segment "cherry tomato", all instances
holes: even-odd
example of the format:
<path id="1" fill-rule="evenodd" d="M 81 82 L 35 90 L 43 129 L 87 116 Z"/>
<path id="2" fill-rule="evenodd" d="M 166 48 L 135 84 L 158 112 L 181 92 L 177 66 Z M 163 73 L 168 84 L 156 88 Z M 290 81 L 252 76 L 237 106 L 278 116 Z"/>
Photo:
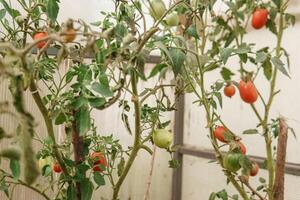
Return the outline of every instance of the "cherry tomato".
<path id="1" fill-rule="evenodd" d="M 234 97 L 234 95 L 236 91 L 235 87 L 233 86 L 235 85 L 230 84 L 232 85 L 227 85 L 224 89 L 224 93 L 226 96 L 231 98 L 233 95 Z"/>
<path id="2" fill-rule="evenodd" d="M 34 40 L 38 40 L 44 38 L 46 38 L 48 35 L 48 33 L 44 32 L 39 32 L 35 34 L 34 34 L 33 38 Z M 46 45 L 47 41 L 42 41 L 37 44 L 37 48 L 41 49 Z"/>
<path id="3" fill-rule="evenodd" d="M 175 12 L 174 12 L 170 13 L 170 14 L 166 16 L 166 21 L 167 25 L 172 26 L 178 26 L 179 22 L 179 17 L 177 13 Z"/>
<path id="4" fill-rule="evenodd" d="M 239 162 L 240 159 L 243 155 L 239 153 L 227 153 L 223 158 L 223 162 L 224 168 L 225 168 L 230 171 L 233 172 L 234 172 L 238 171 L 241 167 L 240 163 Z"/>
<path id="5" fill-rule="evenodd" d="M 163 1 L 161 0 L 151 0 L 150 3 L 150 15 L 156 20 L 160 19 L 166 11 L 166 7 Z"/>
<path id="6" fill-rule="evenodd" d="M 64 35 L 63 39 L 65 43 L 70 43 L 74 41 L 76 37 L 76 30 L 72 28 L 68 29 L 65 33 L 67 35 Z"/>
<path id="7" fill-rule="evenodd" d="M 256 101 L 258 97 L 258 93 L 256 88 L 253 82 L 250 80 L 246 82 L 245 83 L 242 79 L 239 84 L 239 88 L 240 94 L 241 97 L 244 102 L 252 104 Z"/>
<path id="8" fill-rule="evenodd" d="M 95 171 L 99 171 L 101 172 L 104 170 L 99 166 L 103 165 L 102 166 L 106 167 L 108 166 L 104 155 L 100 152 L 93 152 L 90 156 L 90 157 L 94 162 L 93 170 Z"/>
<path id="9" fill-rule="evenodd" d="M 154 144 L 160 148 L 164 148 L 166 149 L 172 144 L 173 140 L 173 136 L 171 132 L 165 129 L 158 129 L 154 131 L 152 136 Z"/>
<path id="10" fill-rule="evenodd" d="M 228 143 L 227 142 L 225 139 L 225 134 L 227 131 L 225 127 L 221 126 L 217 126 L 214 132 L 214 134 L 215 138 L 224 143 Z"/>
<path id="11" fill-rule="evenodd" d="M 252 163 L 252 167 L 250 171 L 250 176 L 256 176 L 258 174 L 259 170 L 259 164 L 258 166 L 257 162 L 253 161 Z"/>
<path id="12" fill-rule="evenodd" d="M 252 16 L 252 25 L 255 29 L 259 29 L 265 26 L 267 22 L 268 18 L 268 11 L 266 9 L 260 8 L 258 9 L 256 9 Z"/>
<path id="13" fill-rule="evenodd" d="M 59 164 L 58 163 L 54 163 L 52 169 L 53 167 L 53 171 L 57 173 L 61 173 L 62 171 L 62 170 Z"/>

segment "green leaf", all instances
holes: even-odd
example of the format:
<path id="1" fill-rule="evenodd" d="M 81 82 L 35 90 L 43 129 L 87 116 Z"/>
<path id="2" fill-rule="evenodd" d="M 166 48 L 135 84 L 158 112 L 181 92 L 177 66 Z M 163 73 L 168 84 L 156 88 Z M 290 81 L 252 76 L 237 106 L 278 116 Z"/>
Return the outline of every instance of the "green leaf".
<path id="1" fill-rule="evenodd" d="M 215 194 L 214 192 L 210 194 L 209 199 L 210 200 L 215 200 L 216 198 L 216 192 Z"/>
<path id="2" fill-rule="evenodd" d="M 225 63 L 229 60 L 228 59 L 234 51 L 234 49 L 230 48 L 224 48 L 220 50 L 220 57 L 224 64 L 227 64 Z"/>
<path id="3" fill-rule="evenodd" d="M 290 78 L 291 78 L 288 72 L 284 67 L 284 63 L 277 57 L 273 57 L 271 60 L 275 67 L 285 75 L 289 77 Z"/>
<path id="4" fill-rule="evenodd" d="M 223 190 L 219 192 L 215 195 L 218 195 L 216 196 L 222 199 L 223 200 L 228 200 L 228 195 L 225 189 L 223 189 Z"/>
<path id="5" fill-rule="evenodd" d="M 256 57 L 255 61 L 258 63 L 263 63 L 267 58 L 267 54 L 264 52 L 258 52 L 256 53 Z"/>
<path id="6" fill-rule="evenodd" d="M 118 176 L 122 176 L 121 175 L 124 169 L 125 163 L 125 159 L 122 157 L 118 165 L 117 166 L 117 172 Z"/>
<path id="7" fill-rule="evenodd" d="M 67 119 L 65 114 L 62 112 L 61 111 L 57 117 L 56 117 L 55 121 L 55 125 L 59 125 L 64 123 L 66 120 Z"/>
<path id="8" fill-rule="evenodd" d="M 105 185 L 105 180 L 103 176 L 100 172 L 96 172 L 92 173 L 94 174 L 94 179 L 95 183 L 99 186 L 101 186 Z"/>
<path id="9" fill-rule="evenodd" d="M 194 24 L 190 26 L 189 27 L 186 31 L 187 34 L 197 39 L 199 39 L 199 36 L 196 29 L 196 27 Z"/>
<path id="10" fill-rule="evenodd" d="M 243 134 L 258 134 L 258 133 L 257 129 L 250 129 L 243 131 Z"/>
<path id="11" fill-rule="evenodd" d="M 235 74 L 228 69 L 229 68 L 223 67 L 220 73 L 221 73 L 222 76 L 225 81 L 231 80 L 231 76 L 232 76 Z"/>
<path id="12" fill-rule="evenodd" d="M 221 109 L 222 107 L 222 96 L 220 92 L 216 92 L 215 95 L 217 98 L 219 102 Z"/>
<path id="13" fill-rule="evenodd" d="M 259 191 L 263 189 L 264 187 L 265 186 L 261 185 L 257 187 L 256 190 Z"/>
<path id="14" fill-rule="evenodd" d="M 266 76 L 267 80 L 270 80 L 272 76 L 272 65 L 269 59 L 267 59 L 262 65 L 264 72 L 265 78 Z"/>
<path id="15" fill-rule="evenodd" d="M 94 98 L 89 98 L 88 100 L 91 107 L 98 108 L 104 105 L 106 102 L 105 98 L 100 98 L 96 97 Z"/>
<path id="16" fill-rule="evenodd" d="M 148 78 L 149 78 L 153 77 L 157 74 L 163 69 L 167 67 L 168 65 L 164 63 L 160 63 L 158 64 L 152 69 Z"/>
<path id="17" fill-rule="evenodd" d="M 234 50 L 235 53 L 240 54 L 245 54 L 250 52 L 251 50 L 251 48 L 246 44 L 245 43 L 241 44 L 236 50 Z"/>
<path id="18" fill-rule="evenodd" d="M 260 177 L 259 178 L 259 182 L 262 183 L 266 183 L 266 180 L 264 178 Z"/>
<path id="19" fill-rule="evenodd" d="M 212 63 L 210 64 L 204 68 L 204 72 L 207 72 L 212 71 L 218 68 L 219 67 L 218 63 Z"/>
<path id="20" fill-rule="evenodd" d="M 172 61 L 172 67 L 175 77 L 182 72 L 182 68 L 184 64 L 186 56 L 185 55 L 182 50 L 176 49 L 175 50 L 174 48 L 170 50 L 170 53 Z"/>
<path id="21" fill-rule="evenodd" d="M 89 110 L 87 106 L 82 106 L 79 111 L 76 113 L 75 117 L 77 125 L 77 131 L 78 131 L 80 135 L 84 135 L 90 128 L 91 124 L 90 114 Z"/>
<path id="22" fill-rule="evenodd" d="M 20 176 L 20 164 L 18 160 L 12 159 L 10 161 L 10 167 L 14 180 L 18 180 Z"/>
<path id="23" fill-rule="evenodd" d="M 67 193 L 67 200 L 76 200 L 76 191 L 74 185 L 75 184 L 71 184 L 68 186 Z"/>
<path id="24" fill-rule="evenodd" d="M 81 200 L 90 200 L 92 199 L 92 195 L 93 193 L 94 187 L 92 183 L 89 179 L 83 179 L 83 182 L 82 180 L 80 185 L 81 193 Z"/>
<path id="25" fill-rule="evenodd" d="M 8 4 L 6 0 L 0 0 L 0 1 L 2 4 L 5 10 L 9 13 L 12 18 L 15 18 L 20 15 L 20 12 L 17 10 L 11 8 Z"/>
<path id="26" fill-rule="evenodd" d="M 108 85 L 97 83 L 99 82 L 94 82 L 92 85 L 92 89 L 96 92 L 104 96 L 105 97 L 109 97 L 113 96 L 113 92 L 110 89 Z"/>
<path id="27" fill-rule="evenodd" d="M 232 196 L 232 199 L 234 200 L 238 200 L 239 198 L 240 197 L 236 194 Z"/>
<path id="28" fill-rule="evenodd" d="M 0 12 L 0 20 L 1 20 L 5 17 L 6 13 L 6 10 L 5 9 L 1 9 Z"/>
<path id="29" fill-rule="evenodd" d="M 59 10 L 59 6 L 58 4 L 59 0 L 48 0 L 47 7 L 47 14 L 48 16 L 53 22 L 56 21 L 58 14 Z"/>

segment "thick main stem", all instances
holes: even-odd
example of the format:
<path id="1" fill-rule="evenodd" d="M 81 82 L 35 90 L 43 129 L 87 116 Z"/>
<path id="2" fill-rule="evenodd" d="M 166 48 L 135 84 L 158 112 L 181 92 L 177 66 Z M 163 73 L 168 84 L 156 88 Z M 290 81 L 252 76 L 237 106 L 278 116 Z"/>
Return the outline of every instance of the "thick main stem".
<path id="1" fill-rule="evenodd" d="M 267 103 L 265 111 L 265 115 L 263 123 L 263 127 L 266 146 L 267 158 L 267 166 L 269 178 L 268 185 L 268 196 L 269 200 L 273 200 L 273 189 L 275 172 L 274 165 L 272 146 L 272 136 L 268 128 L 268 125 L 269 115 L 271 107 L 275 94 L 276 83 L 277 75 L 277 70 L 275 67 L 272 80 L 270 84 L 270 95 L 269 100 Z M 280 15 L 278 32 L 277 36 L 276 57 L 280 57 L 281 46 L 283 33 L 284 25 L 284 18 L 283 20 L 284 15 L 284 11 L 282 7 L 280 9 Z M 285 5 L 282 3 L 285 1 L 282 1 L 281 5 Z"/>
<path id="2" fill-rule="evenodd" d="M 82 163 L 84 159 L 84 143 L 83 136 L 80 136 L 77 128 L 77 124 L 76 121 L 73 121 L 72 124 L 72 141 L 74 152 L 74 156 L 75 164 L 78 165 Z M 79 181 L 77 181 L 76 184 L 76 192 L 77 200 L 81 200 L 81 185 Z M 74 110 L 73 115 L 75 119 L 75 115 L 76 113 Z"/>
<path id="3" fill-rule="evenodd" d="M 133 99 L 135 114 L 135 131 L 134 142 L 133 147 L 131 153 L 122 173 L 113 189 L 113 200 L 117 200 L 119 191 L 121 186 L 125 179 L 137 155 L 140 148 L 140 142 L 141 126 L 140 121 L 141 123 L 141 107 L 140 102 L 138 97 L 137 84 L 137 77 L 136 73 L 132 71 L 131 74 L 131 83 L 133 95 Z"/>
<path id="4" fill-rule="evenodd" d="M 34 81 L 32 79 L 30 86 L 30 90 L 35 101 L 44 119 L 46 125 L 48 136 L 52 139 L 53 143 L 53 148 L 54 154 L 57 160 L 63 171 L 67 176 L 68 174 L 67 169 L 64 163 L 62 156 L 57 147 L 57 145 L 54 132 L 52 121 L 48 115 L 48 112 L 42 101 L 41 97 L 37 89 L 37 87 Z"/>

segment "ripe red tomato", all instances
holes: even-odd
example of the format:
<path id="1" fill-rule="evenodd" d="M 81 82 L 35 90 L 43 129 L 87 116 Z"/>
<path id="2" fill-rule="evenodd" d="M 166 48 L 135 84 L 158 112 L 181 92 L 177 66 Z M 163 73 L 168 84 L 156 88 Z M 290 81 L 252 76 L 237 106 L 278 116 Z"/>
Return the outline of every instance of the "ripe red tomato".
<path id="1" fill-rule="evenodd" d="M 34 40 L 38 40 L 44 38 L 48 36 L 48 33 L 46 32 L 39 32 L 35 34 L 34 34 L 33 38 Z M 47 41 L 42 41 L 37 44 L 37 48 L 41 49 L 46 45 Z"/>
<path id="2" fill-rule="evenodd" d="M 239 84 L 239 89 L 240 95 L 243 101 L 247 103 L 253 104 L 257 99 L 258 97 L 258 93 L 256 88 L 253 82 L 250 80 L 246 82 L 245 83 L 242 79 Z"/>
<path id="3" fill-rule="evenodd" d="M 255 29 L 259 29 L 263 27 L 267 23 L 268 17 L 268 11 L 266 9 L 260 8 L 258 10 L 257 8 L 253 14 L 252 19 L 252 25 Z"/>
<path id="4" fill-rule="evenodd" d="M 98 171 L 102 172 L 103 171 L 100 166 L 101 165 L 105 167 L 107 167 L 108 166 L 106 160 L 104 156 L 101 152 L 93 152 L 90 156 L 91 160 L 92 159 L 94 163 L 93 169 L 94 171 Z"/>
<path id="5" fill-rule="evenodd" d="M 233 86 L 235 85 L 230 84 L 232 85 L 227 85 L 224 89 L 224 93 L 226 96 L 231 98 L 233 95 L 234 97 L 234 95 L 236 91 L 235 87 Z"/>
<path id="6" fill-rule="evenodd" d="M 252 163 L 252 167 L 250 171 L 250 176 L 256 176 L 258 174 L 259 170 L 259 164 L 258 166 L 257 162 L 253 161 Z"/>
<path id="7" fill-rule="evenodd" d="M 54 163 L 52 169 L 53 167 L 53 171 L 57 173 L 61 173 L 62 171 L 62 170 L 59 164 L 58 163 Z"/>
<path id="8" fill-rule="evenodd" d="M 216 138 L 220 141 L 224 143 L 227 143 L 227 140 L 226 142 L 225 137 L 224 135 L 226 131 L 227 131 L 225 127 L 221 126 L 217 126 L 214 132 L 214 134 L 215 138 Z"/>
<path id="9" fill-rule="evenodd" d="M 76 30 L 72 28 L 70 30 L 69 28 L 66 32 L 65 31 L 66 35 L 64 35 L 63 39 L 65 43 L 69 43 L 74 41 L 76 37 Z"/>
<path id="10" fill-rule="evenodd" d="M 239 161 L 242 156 L 242 154 L 238 153 L 228 153 L 224 156 L 223 161 L 224 168 L 225 168 L 230 171 L 233 172 L 234 172 L 238 171 L 241 167 L 240 163 L 239 162 Z"/>
<path id="11" fill-rule="evenodd" d="M 245 155 L 246 153 L 246 149 L 245 145 L 241 142 L 238 142 L 238 143 L 241 153 Z"/>

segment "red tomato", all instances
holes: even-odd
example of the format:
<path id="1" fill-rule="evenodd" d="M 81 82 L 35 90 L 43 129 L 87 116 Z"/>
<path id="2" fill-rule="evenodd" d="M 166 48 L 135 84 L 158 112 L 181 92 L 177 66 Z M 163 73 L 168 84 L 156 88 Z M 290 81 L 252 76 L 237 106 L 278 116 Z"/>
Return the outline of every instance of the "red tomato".
<path id="1" fill-rule="evenodd" d="M 231 98 L 233 95 L 234 97 L 234 95 L 236 91 L 235 87 L 233 86 L 235 85 L 227 85 L 224 89 L 224 93 L 226 96 Z"/>
<path id="2" fill-rule="evenodd" d="M 33 38 L 34 40 L 38 40 L 44 38 L 48 36 L 48 33 L 44 32 L 39 32 L 35 34 L 34 34 Z M 42 41 L 37 44 L 37 48 L 41 49 L 46 45 L 47 41 Z"/>
<path id="3" fill-rule="evenodd" d="M 58 163 L 54 163 L 52 169 L 53 167 L 53 171 L 57 173 L 61 173 L 62 171 L 62 170 L 59 164 Z"/>
<path id="4" fill-rule="evenodd" d="M 107 167 L 108 166 L 106 160 L 104 156 L 101 152 L 93 152 L 90 156 L 90 157 L 94 162 L 93 170 L 95 171 L 99 171 L 101 172 L 103 171 L 100 166 L 101 165 L 105 167 Z"/>
<path id="5" fill-rule="evenodd" d="M 245 146 L 242 142 L 238 142 L 240 149 L 241 153 L 245 155 L 247 151 L 246 152 L 246 147 Z"/>
<path id="6" fill-rule="evenodd" d="M 252 163 L 252 167 L 250 171 L 250 176 L 256 176 L 258 174 L 259 170 L 259 164 L 258 166 L 257 162 L 253 161 Z"/>
<path id="7" fill-rule="evenodd" d="M 260 8 L 259 9 L 255 9 L 257 10 L 253 13 L 252 20 L 252 25 L 255 29 L 259 29 L 266 25 L 268 18 L 268 11 L 266 9 Z"/>
<path id="8" fill-rule="evenodd" d="M 216 138 L 220 141 L 224 143 L 228 143 L 227 142 L 225 139 L 224 135 L 226 131 L 227 131 L 225 127 L 221 126 L 217 126 L 214 132 L 214 134 L 215 138 Z"/>
<path id="9" fill-rule="evenodd" d="M 253 104 L 257 99 L 258 98 L 258 94 L 257 90 L 255 86 L 251 80 L 246 82 L 245 83 L 242 79 L 239 84 L 239 89 L 240 95 L 243 101 L 247 103 Z"/>

